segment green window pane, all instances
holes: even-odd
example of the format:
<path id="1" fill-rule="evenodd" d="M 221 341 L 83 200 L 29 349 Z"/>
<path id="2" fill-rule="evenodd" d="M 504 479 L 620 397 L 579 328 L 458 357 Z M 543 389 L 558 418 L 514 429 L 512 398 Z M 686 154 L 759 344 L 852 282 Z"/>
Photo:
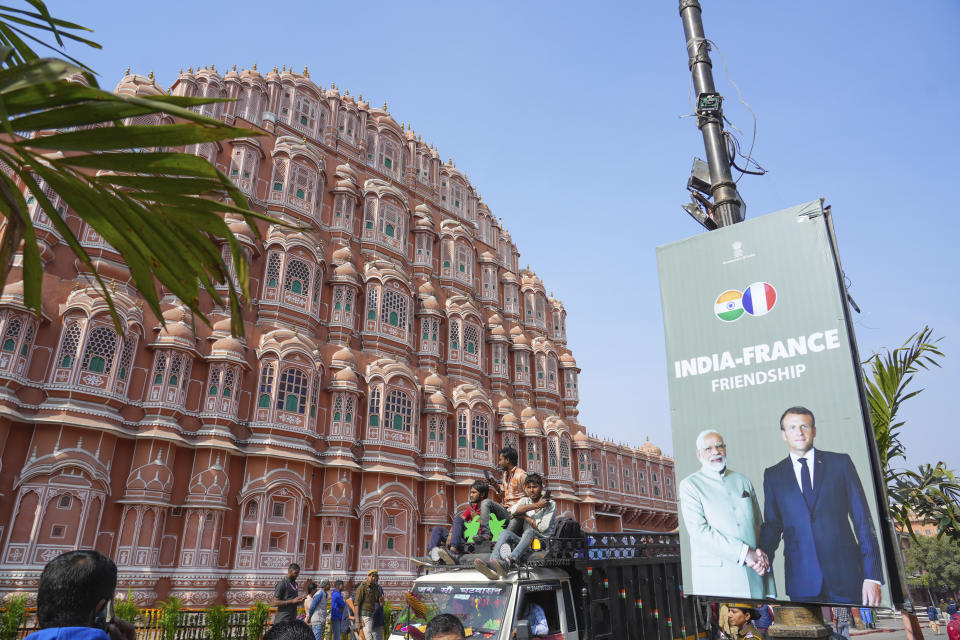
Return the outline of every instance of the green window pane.
<path id="1" fill-rule="evenodd" d="M 347 303 L 345 307 L 345 311 L 349 312 L 351 311 L 351 307 L 350 303 Z"/>
<path id="2" fill-rule="evenodd" d="M 211 386 L 208 393 L 209 396 L 214 396 L 218 395 L 218 387 L 215 385 L 211 385 Z"/>
<path id="3" fill-rule="evenodd" d="M 334 307 L 335 310 L 340 310 L 341 308 L 341 303 L 339 302 L 335 302 Z"/>
<path id="4" fill-rule="evenodd" d="M 390 224 L 386 224 L 385 227 L 385 234 L 389 237 L 394 237 L 395 233 L 394 227 Z"/>
<path id="5" fill-rule="evenodd" d="M 293 394 L 288 394 L 285 399 L 284 410 L 290 412 L 297 412 L 299 405 L 299 397 Z"/>
<path id="6" fill-rule="evenodd" d="M 300 118 L 300 123 L 303 125 L 307 125 L 308 121 L 307 117 L 303 115 Z"/>
<path id="7" fill-rule="evenodd" d="M 478 436 L 476 439 L 475 449 L 479 449 L 481 450 L 485 448 L 485 445 L 484 438 Z"/>
<path id="8" fill-rule="evenodd" d="M 237 169 L 233 169 L 231 173 L 233 176 L 239 175 L 239 170 Z"/>
<path id="9" fill-rule="evenodd" d="M 276 278 L 270 278 L 268 281 L 268 286 L 271 287 L 275 287 L 277 286 L 277 282 Z"/>
<path id="10" fill-rule="evenodd" d="M 465 273 L 465 266 L 464 264 L 460 264 L 459 266 L 459 270 L 461 273 Z"/>
<path id="11" fill-rule="evenodd" d="M 453 350 L 457 350 L 459 349 L 459 345 L 458 342 L 454 341 L 455 342 L 451 342 L 451 349 Z"/>
<path id="12" fill-rule="evenodd" d="M 395 544 L 394 542 L 394 538 L 390 537 L 387 540 L 387 548 L 390 549 L 394 549 Z"/>
<path id="13" fill-rule="evenodd" d="M 334 421 L 340 421 L 341 419 L 341 412 L 337 411 L 336 410 L 333 417 Z"/>
<path id="14" fill-rule="evenodd" d="M 395 311 L 391 311 L 389 317 L 389 324 L 393 326 L 398 326 L 399 321 L 398 316 L 398 315 Z"/>
<path id="15" fill-rule="evenodd" d="M 345 416 L 345 422 L 350 423 L 352 422 L 352 414 L 348 412 Z"/>
<path id="16" fill-rule="evenodd" d="M 270 395 L 266 393 L 264 393 L 259 396 L 258 407 L 263 408 L 269 407 Z"/>
<path id="17" fill-rule="evenodd" d="M 369 425 L 372 426 L 378 426 L 379 424 L 379 415 L 377 414 L 372 414 L 371 416 L 370 414 Z"/>
<path id="18" fill-rule="evenodd" d="M 404 425 L 403 416 L 399 414 L 395 414 L 393 418 L 393 423 L 392 428 L 399 430 L 404 430 Z"/>
<path id="19" fill-rule="evenodd" d="M 93 372 L 97 372 L 102 373 L 105 368 L 105 361 L 103 357 L 96 356 L 91 359 L 89 365 L 89 370 Z"/>
<path id="20" fill-rule="evenodd" d="M 7 351 L 14 351 L 15 347 L 15 341 L 12 339 L 8 339 L 3 342 L 2 350 Z"/>
<path id="21" fill-rule="evenodd" d="M 296 197 L 300 199 L 304 199 L 305 195 L 303 189 L 297 189 L 296 193 Z"/>
<path id="22" fill-rule="evenodd" d="M 72 357 L 69 355 L 67 355 L 62 359 L 60 367 L 68 367 L 70 366 L 72 361 Z"/>
<path id="23" fill-rule="evenodd" d="M 25 342 L 22 347 L 20 352 L 21 356 L 26 356 L 28 352 L 29 346 L 26 342 Z"/>
<path id="24" fill-rule="evenodd" d="M 232 395 L 232 391 L 231 387 L 228 386 L 224 387 L 222 396 L 229 399 Z"/>
<path id="25" fill-rule="evenodd" d="M 389 157 L 384 159 L 384 164 L 387 169 L 392 168 L 392 161 Z"/>
<path id="26" fill-rule="evenodd" d="M 443 267 L 448 268 L 450 267 L 450 263 L 448 260 L 444 260 L 443 263 Z"/>
<path id="27" fill-rule="evenodd" d="M 473 342 L 468 342 L 467 345 L 467 352 L 470 354 L 474 354 L 476 350 L 475 346 Z"/>
<path id="28" fill-rule="evenodd" d="M 275 182 L 273 185 L 273 190 L 276 191 L 282 191 L 283 187 L 283 183 L 281 182 Z"/>
<path id="29" fill-rule="evenodd" d="M 467 440 L 466 436 L 460 436 L 458 439 L 458 446 L 462 447 L 466 447 L 467 445 Z"/>
<path id="30" fill-rule="evenodd" d="M 365 227 L 367 229 L 373 229 L 374 227 L 373 222 L 369 220 L 367 222 L 366 220 Z"/>
<path id="31" fill-rule="evenodd" d="M 179 381 L 178 376 L 174 375 L 171 375 L 168 382 L 171 386 L 175 386 L 177 385 Z"/>
<path id="32" fill-rule="evenodd" d="M 291 290 L 293 293 L 300 294 L 302 293 L 302 284 L 300 281 L 294 280 L 291 285 Z"/>
<path id="33" fill-rule="evenodd" d="M 368 320 L 376 320 L 376 311 L 374 310 L 369 310 L 367 316 Z"/>
<path id="34" fill-rule="evenodd" d="M 436 440 L 436 432 L 434 431 L 430 431 L 429 435 L 429 439 L 432 441 Z"/>

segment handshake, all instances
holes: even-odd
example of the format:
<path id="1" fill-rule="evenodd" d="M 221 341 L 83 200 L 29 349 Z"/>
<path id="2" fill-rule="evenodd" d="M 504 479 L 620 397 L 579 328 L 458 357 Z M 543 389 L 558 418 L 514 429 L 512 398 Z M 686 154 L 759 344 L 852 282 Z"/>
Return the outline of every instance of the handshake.
<path id="1" fill-rule="evenodd" d="M 769 559 L 763 551 L 759 549 L 748 549 L 744 561 L 745 564 L 751 568 L 758 574 L 762 576 L 771 570 L 771 567 Z"/>

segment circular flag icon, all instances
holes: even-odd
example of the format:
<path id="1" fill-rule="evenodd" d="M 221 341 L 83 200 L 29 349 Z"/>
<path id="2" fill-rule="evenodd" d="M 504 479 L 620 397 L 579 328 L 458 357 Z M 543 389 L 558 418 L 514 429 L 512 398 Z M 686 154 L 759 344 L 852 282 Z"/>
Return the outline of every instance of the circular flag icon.
<path id="1" fill-rule="evenodd" d="M 731 322 L 737 320 L 744 312 L 744 308 L 742 302 L 742 295 L 740 291 L 733 290 L 729 290 L 722 293 L 715 301 L 715 313 L 720 320 L 727 322 Z"/>
<path id="2" fill-rule="evenodd" d="M 761 316 L 766 314 L 772 310 L 775 305 L 777 298 L 777 293 L 773 285 L 763 282 L 756 282 L 747 287 L 742 296 L 742 307 L 749 314 L 756 316 Z"/>

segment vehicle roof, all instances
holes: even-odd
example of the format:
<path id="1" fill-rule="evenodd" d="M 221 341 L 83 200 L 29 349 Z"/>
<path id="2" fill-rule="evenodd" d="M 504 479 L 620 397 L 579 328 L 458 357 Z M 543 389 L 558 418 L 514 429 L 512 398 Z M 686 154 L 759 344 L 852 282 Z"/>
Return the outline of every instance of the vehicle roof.
<path id="1" fill-rule="evenodd" d="M 563 570 L 552 568 L 538 567 L 509 572 L 506 578 L 493 581 L 474 569 L 465 568 L 461 569 L 455 568 L 436 571 L 421 576 L 416 579 L 415 583 L 486 583 L 491 582 L 524 583 L 541 580 L 569 580 L 569 575 Z"/>

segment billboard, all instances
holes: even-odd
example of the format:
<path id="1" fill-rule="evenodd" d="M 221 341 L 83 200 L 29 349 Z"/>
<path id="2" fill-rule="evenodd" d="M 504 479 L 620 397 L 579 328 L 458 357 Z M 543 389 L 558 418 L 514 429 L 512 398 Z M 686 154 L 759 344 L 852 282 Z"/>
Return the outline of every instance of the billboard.
<path id="1" fill-rule="evenodd" d="M 657 248 L 666 341 L 667 366 L 679 504 L 684 593 L 728 599 L 764 599 L 831 604 L 889 606 L 902 597 L 896 571 L 889 568 L 890 527 L 875 476 L 876 458 L 862 402 L 856 351 L 850 331 L 829 220 L 818 200 Z"/>

